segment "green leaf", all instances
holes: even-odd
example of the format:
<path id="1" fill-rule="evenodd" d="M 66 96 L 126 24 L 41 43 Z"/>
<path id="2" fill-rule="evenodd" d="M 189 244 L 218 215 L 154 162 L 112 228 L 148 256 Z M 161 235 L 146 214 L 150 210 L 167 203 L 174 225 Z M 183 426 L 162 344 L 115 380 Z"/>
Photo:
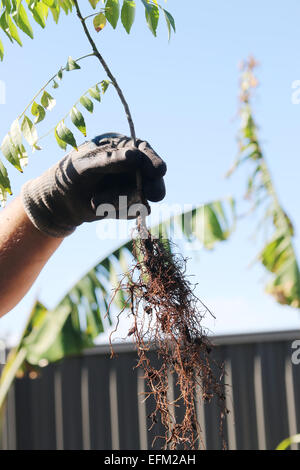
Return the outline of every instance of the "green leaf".
<path id="1" fill-rule="evenodd" d="M 56 128 L 55 133 L 56 131 L 56 134 L 61 141 L 72 146 L 73 148 L 77 149 L 77 144 L 75 138 L 73 134 L 65 125 L 63 121 L 61 121 Z"/>
<path id="2" fill-rule="evenodd" d="M 38 137 L 36 129 L 34 125 L 30 119 L 26 116 L 25 115 L 23 121 L 21 125 L 21 130 L 24 136 L 24 137 L 31 146 L 33 146 L 36 144 Z"/>
<path id="3" fill-rule="evenodd" d="M 52 348 L 60 334 L 67 320 L 70 313 L 70 309 L 67 305 L 62 307 L 58 308 L 51 312 L 47 312 L 40 326 L 33 329 L 31 333 L 24 339 L 23 343 L 27 353 L 27 360 L 29 363 L 38 365 L 42 359 L 49 359 L 49 350 Z M 61 353 L 56 355 L 55 360 L 60 359 L 61 357 Z"/>
<path id="4" fill-rule="evenodd" d="M 50 8 L 50 10 L 52 14 L 54 20 L 57 25 L 59 19 L 60 13 L 60 9 L 58 4 L 57 6 L 53 7 Z"/>
<path id="5" fill-rule="evenodd" d="M 32 14 L 35 21 L 43 28 L 45 28 L 46 24 L 46 20 L 48 11 L 48 7 L 40 2 L 33 4 L 32 3 L 28 5 L 28 7 Z"/>
<path id="6" fill-rule="evenodd" d="M 89 2 L 93 8 L 94 9 L 95 9 L 100 0 L 89 0 Z"/>
<path id="7" fill-rule="evenodd" d="M 3 61 L 4 55 L 4 49 L 2 41 L 0 39 L 0 60 Z"/>
<path id="8" fill-rule="evenodd" d="M 156 36 L 156 32 L 158 24 L 159 18 L 159 8 L 155 5 L 152 4 L 150 7 L 150 10 L 148 9 L 147 8 L 145 12 L 147 23 L 150 29 L 154 36 Z"/>
<path id="9" fill-rule="evenodd" d="M 9 192 L 7 193 L 12 194 L 11 189 L 10 182 L 9 180 L 7 171 L 1 160 L 0 161 L 0 185 L 2 189 L 5 192 Z"/>
<path id="10" fill-rule="evenodd" d="M 4 11 L 0 18 L 0 27 L 5 33 L 11 42 L 13 42 L 13 40 L 9 30 L 9 27 L 7 19 L 7 15 L 6 11 Z"/>
<path id="11" fill-rule="evenodd" d="M 136 5 L 135 1 L 131 0 L 124 0 L 121 13 L 121 16 L 122 24 L 129 35 L 130 31 L 135 19 Z"/>
<path id="12" fill-rule="evenodd" d="M 85 137 L 86 135 L 86 126 L 84 118 L 81 112 L 74 106 L 71 111 L 70 114 L 71 119 L 74 125 L 82 132 Z"/>
<path id="13" fill-rule="evenodd" d="M 300 434 L 297 434 L 287 438 L 280 442 L 280 443 L 276 448 L 276 450 L 285 450 L 293 444 L 299 444 L 300 442 Z"/>
<path id="14" fill-rule="evenodd" d="M 46 91 L 44 91 L 42 96 L 41 99 L 41 103 L 43 107 L 49 111 L 50 111 L 54 108 L 56 104 L 56 100 Z"/>
<path id="15" fill-rule="evenodd" d="M 146 12 L 147 10 L 150 14 L 151 8 L 151 4 L 150 6 L 149 0 L 141 0 L 144 5 Z"/>
<path id="16" fill-rule="evenodd" d="M 13 18 L 18 27 L 26 34 L 31 38 L 33 39 L 34 35 L 33 36 L 33 31 L 31 26 L 25 9 L 21 2 L 18 8 L 17 15 L 13 16 Z"/>
<path id="17" fill-rule="evenodd" d="M 56 5 L 56 0 L 42 0 L 43 3 L 49 7 L 55 7 Z"/>
<path id="18" fill-rule="evenodd" d="M 101 87 L 102 87 L 103 94 L 105 93 L 110 84 L 111 83 L 107 80 L 103 80 L 101 83 Z"/>
<path id="19" fill-rule="evenodd" d="M 67 146 L 67 144 L 62 140 L 61 140 L 57 134 L 56 130 L 55 128 L 55 132 L 54 132 L 56 140 L 59 146 L 64 150 L 66 150 Z"/>
<path id="20" fill-rule="evenodd" d="M 116 28 L 119 18 L 120 13 L 119 0 L 107 0 L 105 7 L 105 15 L 107 19 L 114 29 Z"/>
<path id="21" fill-rule="evenodd" d="M 13 22 L 10 16 L 8 15 L 6 16 L 9 32 L 9 33 L 14 40 L 21 46 L 22 46 L 22 43 L 20 39 L 16 25 Z"/>
<path id="22" fill-rule="evenodd" d="M 63 76 L 63 68 L 62 68 L 58 71 L 57 76 L 59 80 L 62 80 Z"/>
<path id="23" fill-rule="evenodd" d="M 0 410 L 2 410 L 6 397 L 11 386 L 14 380 L 16 375 L 23 363 L 25 359 L 26 355 L 26 350 L 22 348 L 18 350 L 13 350 L 10 354 L 7 362 L 1 375 L 0 386 Z"/>
<path id="24" fill-rule="evenodd" d="M 167 10 L 163 9 L 164 14 L 166 21 L 168 29 L 169 38 L 170 40 L 171 34 L 171 29 L 172 27 L 175 34 L 176 30 L 175 21 L 173 17 Z"/>
<path id="25" fill-rule="evenodd" d="M 98 85 L 96 85 L 96 86 L 89 89 L 89 92 L 90 96 L 99 102 L 101 101 L 101 97 L 100 92 Z"/>
<path id="26" fill-rule="evenodd" d="M 18 118 L 12 124 L 10 130 L 10 134 L 12 141 L 16 147 L 20 147 L 22 144 L 22 136 Z"/>
<path id="27" fill-rule="evenodd" d="M 94 106 L 92 101 L 87 97 L 86 96 L 82 96 L 80 99 L 80 103 L 91 113 L 93 113 Z"/>
<path id="28" fill-rule="evenodd" d="M 65 69 L 66 71 L 70 71 L 82 68 L 73 60 L 74 59 L 70 56 L 69 56 Z"/>
<path id="29" fill-rule="evenodd" d="M 18 149 L 14 144 L 9 133 L 4 138 L 1 145 L 1 150 L 6 159 L 14 166 L 20 171 L 22 172 L 22 168 L 20 162 Z"/>
<path id="30" fill-rule="evenodd" d="M 95 16 L 93 21 L 94 27 L 97 32 L 100 32 L 106 25 L 107 20 L 106 19 L 105 15 L 102 13 L 100 13 L 96 16 Z"/>
<path id="31" fill-rule="evenodd" d="M 45 118 L 46 114 L 44 107 L 39 104 L 35 102 L 34 101 L 31 108 L 31 112 L 34 117 L 35 115 L 35 118 L 34 123 L 36 124 L 40 122 Z"/>
<path id="32" fill-rule="evenodd" d="M 72 0 L 58 0 L 59 2 L 59 4 L 66 14 L 67 15 L 70 13 L 68 12 L 72 12 L 73 4 L 72 5 Z"/>

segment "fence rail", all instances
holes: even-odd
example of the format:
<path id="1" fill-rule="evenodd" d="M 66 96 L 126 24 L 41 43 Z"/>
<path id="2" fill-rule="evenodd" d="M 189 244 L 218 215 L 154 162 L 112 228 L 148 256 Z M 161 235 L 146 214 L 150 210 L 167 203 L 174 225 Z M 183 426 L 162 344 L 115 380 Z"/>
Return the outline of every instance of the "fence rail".
<path id="1" fill-rule="evenodd" d="M 2 449 L 107 449 L 117 450 L 161 448 L 161 443 L 157 440 L 152 448 L 153 438 L 160 433 L 159 424 L 151 431 L 148 416 L 153 408 L 151 400 L 143 401 L 142 396 L 145 384 L 141 372 L 135 368 L 137 357 L 132 344 L 115 345 L 116 359 L 109 359 L 109 347 L 98 346 L 81 356 L 67 359 L 58 364 L 44 368 L 40 377 L 34 380 L 28 378 L 17 379 L 8 399 L 5 424 L 1 441 Z M 281 440 L 290 435 L 300 431 L 300 365 L 294 365 L 291 360 L 293 340 L 300 339 L 300 330 L 275 333 L 214 337 L 216 359 L 225 363 L 227 390 L 227 406 L 231 411 L 226 421 L 225 435 L 229 449 L 274 449 Z M 222 440 L 219 434 L 218 410 L 215 403 L 202 405 L 199 400 L 197 409 L 199 421 L 203 430 L 203 439 L 207 449 L 222 449 Z M 183 409 L 177 408 L 176 413 L 179 417 Z"/>

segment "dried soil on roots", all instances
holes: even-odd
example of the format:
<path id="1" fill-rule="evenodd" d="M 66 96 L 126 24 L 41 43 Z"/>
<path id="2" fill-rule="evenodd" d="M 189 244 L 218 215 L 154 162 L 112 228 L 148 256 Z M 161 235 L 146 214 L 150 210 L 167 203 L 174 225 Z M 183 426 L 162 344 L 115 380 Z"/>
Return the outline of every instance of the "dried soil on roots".
<path id="1" fill-rule="evenodd" d="M 134 323 L 127 335 L 134 337 L 137 349 L 138 359 L 137 367 L 142 368 L 147 386 L 146 398 L 153 396 L 155 408 L 149 417 L 151 421 L 150 429 L 160 421 L 164 429 L 164 435 L 156 436 L 155 440 L 162 439 L 162 448 L 175 449 L 179 448 L 190 449 L 204 448 L 196 411 L 196 396 L 205 402 L 216 399 L 220 412 L 220 432 L 225 446 L 223 434 L 223 423 L 227 412 L 225 400 L 223 377 L 223 365 L 216 363 L 211 357 L 212 346 L 201 323 L 208 310 L 195 294 L 194 289 L 186 274 L 186 259 L 171 252 L 168 240 L 153 239 L 149 232 L 146 237 L 137 238 L 134 243 L 134 254 L 137 261 L 134 267 L 122 280 L 118 288 L 128 292 L 128 306 L 131 310 Z M 178 393 L 171 402 L 168 390 L 170 385 L 168 378 L 171 373 L 174 378 L 175 387 Z M 160 359 L 159 366 L 151 360 L 150 350 L 154 347 Z M 183 419 L 176 420 L 174 410 L 179 406 L 184 408 Z"/>

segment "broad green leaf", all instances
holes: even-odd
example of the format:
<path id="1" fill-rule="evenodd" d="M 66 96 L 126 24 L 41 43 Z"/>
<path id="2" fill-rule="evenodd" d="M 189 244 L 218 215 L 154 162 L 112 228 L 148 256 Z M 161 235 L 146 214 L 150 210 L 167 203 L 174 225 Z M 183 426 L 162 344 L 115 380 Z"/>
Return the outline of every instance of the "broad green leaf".
<path id="1" fill-rule="evenodd" d="M 56 140 L 59 146 L 64 150 L 66 150 L 67 146 L 67 143 L 60 139 L 58 135 L 57 134 L 57 128 L 56 128 L 54 133 L 55 135 Z"/>
<path id="2" fill-rule="evenodd" d="M 1 150 L 6 159 L 14 166 L 20 171 L 22 172 L 22 169 L 20 161 L 18 148 L 15 146 L 11 138 L 10 134 L 7 134 L 4 138 L 1 145 Z"/>
<path id="3" fill-rule="evenodd" d="M 101 83 L 101 87 L 102 87 L 103 94 L 105 93 L 110 84 L 111 83 L 107 80 L 103 80 Z"/>
<path id="4" fill-rule="evenodd" d="M 4 49 L 2 41 L 0 39 L 0 59 L 2 62 L 4 55 Z"/>
<path id="5" fill-rule="evenodd" d="M 50 111 L 54 108 L 56 104 L 56 100 L 46 91 L 44 91 L 42 96 L 41 99 L 41 103 L 43 107 L 49 111 Z"/>
<path id="6" fill-rule="evenodd" d="M 176 30 L 175 21 L 173 17 L 167 10 L 163 9 L 164 14 L 166 21 L 168 29 L 169 40 L 171 36 L 171 29 L 172 27 L 175 34 Z"/>
<path id="7" fill-rule="evenodd" d="M 280 442 L 276 448 L 276 450 L 285 450 L 293 444 L 299 444 L 300 442 L 300 434 L 297 434 L 287 438 Z"/>
<path id="8" fill-rule="evenodd" d="M 49 8 L 51 9 L 50 10 L 52 14 L 54 20 L 57 25 L 59 19 L 60 13 L 60 9 L 58 5 L 54 7 Z"/>
<path id="9" fill-rule="evenodd" d="M 47 314 L 39 327 L 34 328 L 30 334 L 24 339 L 23 343 L 27 353 L 27 360 L 32 364 L 38 364 L 43 359 L 48 359 L 47 353 L 56 341 L 63 327 L 67 320 L 70 313 L 70 308 L 66 307 L 61 307 Z"/>
<path id="10" fill-rule="evenodd" d="M 22 136 L 18 118 L 12 124 L 10 130 L 10 134 L 12 141 L 16 147 L 20 147 L 22 144 Z"/>
<path id="11" fill-rule="evenodd" d="M 20 38 L 18 32 L 16 25 L 13 22 L 10 16 L 8 14 L 6 18 L 7 20 L 9 31 L 9 33 L 14 40 L 21 46 L 22 46 L 22 43 Z"/>
<path id="12" fill-rule="evenodd" d="M 17 352 L 9 355 L 8 360 L 1 375 L 0 382 L 0 411 L 4 404 L 9 390 L 14 380 L 16 375 L 23 363 L 25 359 L 26 355 L 26 351 L 24 348 L 20 348 Z"/>
<path id="13" fill-rule="evenodd" d="M 98 85 L 96 85 L 96 86 L 89 89 L 89 92 L 90 96 L 99 102 L 101 101 L 101 97 L 100 92 Z"/>
<path id="14" fill-rule="evenodd" d="M 23 121 L 21 125 L 21 130 L 24 136 L 28 143 L 32 146 L 37 142 L 38 137 L 36 129 L 34 125 L 30 119 L 26 116 L 25 115 Z"/>
<path id="15" fill-rule="evenodd" d="M 55 7 L 57 4 L 56 0 L 42 0 L 43 3 L 49 7 Z"/>
<path id="16" fill-rule="evenodd" d="M 74 125 L 82 132 L 85 137 L 86 135 L 86 125 L 82 113 L 74 106 L 71 111 L 70 114 L 71 119 Z"/>
<path id="17" fill-rule="evenodd" d="M 7 13 L 11 13 L 12 9 L 11 0 L 3 0 L 3 2 L 1 2 L 5 5 L 4 6 Z"/>
<path id="18" fill-rule="evenodd" d="M 13 16 L 13 18 L 18 27 L 26 34 L 31 38 L 33 39 L 33 31 L 31 26 L 25 9 L 21 2 L 18 8 L 17 14 Z"/>
<path id="19" fill-rule="evenodd" d="M 87 97 L 86 96 L 82 96 L 80 99 L 80 103 L 91 113 L 93 113 L 94 106 L 92 101 Z"/>
<path id="20" fill-rule="evenodd" d="M 9 192 L 7 193 L 11 194 L 11 189 L 10 182 L 9 180 L 7 171 L 1 160 L 0 161 L 0 185 L 2 188 L 4 192 Z"/>
<path id="21" fill-rule="evenodd" d="M 21 144 L 21 146 L 19 148 L 19 159 L 21 168 L 24 168 L 28 163 L 28 154 L 23 144 Z M 35 145 L 37 144 L 34 144 L 33 148 L 39 148 Z"/>
<path id="22" fill-rule="evenodd" d="M 156 36 L 156 32 L 158 24 L 159 18 L 159 8 L 155 5 L 152 4 L 150 10 L 148 9 L 147 8 L 145 12 L 147 23 L 150 29 L 154 36 Z"/>
<path id="23" fill-rule="evenodd" d="M 146 11 L 150 13 L 151 9 L 151 3 L 150 5 L 149 0 L 141 0 L 144 6 Z"/>
<path id="24" fill-rule="evenodd" d="M 65 69 L 66 71 L 70 71 L 82 68 L 73 60 L 74 59 L 70 56 L 69 56 Z"/>
<path id="25" fill-rule="evenodd" d="M 89 0 L 89 2 L 93 8 L 94 9 L 95 9 L 100 0 Z"/>
<path id="26" fill-rule="evenodd" d="M 35 118 L 34 123 L 36 124 L 40 122 L 45 118 L 46 114 L 44 107 L 39 104 L 35 102 L 34 101 L 31 108 L 31 112 L 34 117 L 35 115 Z"/>
<path id="27" fill-rule="evenodd" d="M 32 13 L 34 20 L 43 28 L 45 28 L 48 9 L 48 7 L 40 2 L 33 4 L 29 4 L 28 8 L 29 8 Z"/>
<path id="28" fill-rule="evenodd" d="M 121 16 L 122 24 L 129 35 L 130 31 L 135 19 L 136 5 L 135 1 L 131 0 L 124 0 L 121 12 Z"/>
<path id="29" fill-rule="evenodd" d="M 13 42 L 13 40 L 9 30 L 9 27 L 7 19 L 7 15 L 6 11 L 4 11 L 0 18 L 0 27 L 5 33 L 11 42 Z"/>
<path id="30" fill-rule="evenodd" d="M 120 13 L 119 0 L 107 0 L 105 7 L 105 15 L 107 19 L 114 29 L 116 28 L 119 18 Z"/>
<path id="31" fill-rule="evenodd" d="M 77 144 L 75 138 L 73 134 L 65 125 L 63 121 L 61 121 L 56 128 L 56 134 L 60 140 L 72 146 L 73 148 L 77 149 Z"/>
<path id="32" fill-rule="evenodd" d="M 58 0 L 61 7 L 68 16 L 69 12 L 72 12 L 73 4 L 72 5 L 72 0 Z"/>
<path id="33" fill-rule="evenodd" d="M 97 32 L 100 32 L 106 25 L 107 20 L 106 19 L 105 15 L 102 13 L 100 13 L 96 16 L 95 16 L 93 21 L 94 27 Z"/>

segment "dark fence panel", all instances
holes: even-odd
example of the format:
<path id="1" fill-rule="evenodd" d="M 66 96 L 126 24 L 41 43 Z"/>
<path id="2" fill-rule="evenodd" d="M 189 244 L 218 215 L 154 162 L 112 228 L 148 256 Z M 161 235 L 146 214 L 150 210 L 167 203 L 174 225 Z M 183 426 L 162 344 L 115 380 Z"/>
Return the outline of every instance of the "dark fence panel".
<path id="1" fill-rule="evenodd" d="M 1 439 L 0 448 L 5 449 L 103 449 L 121 450 L 161 448 L 161 441 L 157 440 L 153 443 L 154 437 L 162 433 L 161 423 L 157 423 L 152 429 L 149 417 L 154 407 L 153 399 L 143 400 L 145 385 L 142 372 L 135 368 L 138 360 L 133 345 L 115 345 L 116 359 L 110 359 L 109 347 L 103 346 L 96 347 L 80 357 L 70 358 L 58 364 L 44 368 L 40 376 L 34 380 L 27 378 L 17 380 L 9 396 L 6 412 L 6 420 Z M 227 385 L 226 404 L 231 411 L 226 420 L 224 433 L 229 449 L 273 449 L 283 438 L 300 431 L 300 365 L 294 365 L 291 360 L 293 340 L 300 338 L 300 331 L 219 337 L 213 339 L 217 346 L 214 353 L 217 360 L 225 363 L 225 381 Z M 219 433 L 218 409 L 215 403 L 203 405 L 198 399 L 198 417 L 203 433 L 203 440 L 207 449 L 222 449 L 222 440 Z M 176 393 L 176 379 L 171 377 L 170 394 Z M 182 417 L 183 409 L 174 410 L 178 418 Z M 154 351 L 152 361 L 158 361 Z"/>

